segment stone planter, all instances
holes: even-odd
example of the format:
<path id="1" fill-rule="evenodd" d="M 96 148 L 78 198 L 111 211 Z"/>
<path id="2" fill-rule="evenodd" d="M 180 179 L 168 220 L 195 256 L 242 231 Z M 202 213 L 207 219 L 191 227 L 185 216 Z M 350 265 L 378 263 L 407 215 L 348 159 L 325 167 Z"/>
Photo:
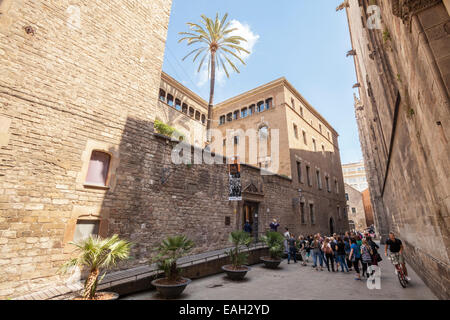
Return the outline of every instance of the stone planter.
<path id="1" fill-rule="evenodd" d="M 227 276 L 232 280 L 237 281 L 243 280 L 243 279 L 247 273 L 247 272 L 251 270 L 251 268 L 247 266 L 241 266 L 239 270 L 234 270 L 232 267 L 232 265 L 224 265 L 223 267 L 222 265 L 222 270 L 226 272 Z"/>
<path id="2" fill-rule="evenodd" d="M 167 299 L 174 299 L 180 296 L 181 294 L 185 289 L 192 281 L 191 279 L 185 278 L 180 278 L 183 279 L 179 282 L 181 283 L 173 284 L 168 284 L 163 281 L 167 281 L 165 277 L 161 279 L 157 279 L 152 281 L 151 284 L 156 287 L 157 290 L 161 295 L 162 296 Z"/>
<path id="3" fill-rule="evenodd" d="M 261 262 L 262 260 L 266 268 L 272 269 L 276 269 L 282 261 L 281 259 L 279 260 L 274 260 L 269 257 L 261 257 Z"/>
<path id="4" fill-rule="evenodd" d="M 114 292 L 98 292 L 95 294 L 95 298 L 92 300 L 116 300 L 119 298 L 119 294 Z M 83 300 L 83 298 L 82 296 L 78 296 L 74 298 L 72 299 L 74 300 Z"/>

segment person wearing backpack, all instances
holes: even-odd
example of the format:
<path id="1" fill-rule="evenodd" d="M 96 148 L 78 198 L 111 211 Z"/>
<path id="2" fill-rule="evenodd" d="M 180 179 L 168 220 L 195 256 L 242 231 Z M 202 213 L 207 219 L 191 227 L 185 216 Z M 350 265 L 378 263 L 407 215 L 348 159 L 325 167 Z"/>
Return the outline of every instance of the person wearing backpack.
<path id="1" fill-rule="evenodd" d="M 324 252 L 326 261 L 327 268 L 330 273 L 330 261 L 331 263 L 331 268 L 333 272 L 335 272 L 334 263 L 334 253 L 332 248 L 330 242 L 329 238 L 325 238 L 322 247 L 322 251 Z"/>
<path id="2" fill-rule="evenodd" d="M 362 273 L 362 277 L 366 276 L 368 279 L 369 275 L 367 272 L 368 266 L 372 265 L 372 257 L 373 253 L 372 249 L 368 243 L 369 242 L 365 239 L 362 240 L 361 252 L 361 256 L 362 268 L 363 268 Z"/>
<path id="3" fill-rule="evenodd" d="M 342 272 L 344 272 L 344 267 L 347 273 L 349 270 L 347 264 L 345 260 L 346 256 L 345 248 L 345 244 L 340 235 L 337 239 L 337 243 L 335 246 L 335 251 L 337 255 L 337 259 L 341 267 Z"/>
<path id="4" fill-rule="evenodd" d="M 371 236 L 369 236 L 368 239 L 368 244 L 369 244 L 371 248 L 373 253 L 372 256 L 372 265 L 374 265 L 378 266 L 378 263 L 382 261 L 382 259 L 379 253 L 378 252 L 379 247 L 373 240 Z"/>
<path id="5" fill-rule="evenodd" d="M 359 261 L 361 261 L 361 249 L 359 245 L 358 246 L 357 241 L 355 238 L 351 238 L 351 250 L 349 255 L 349 259 L 351 260 L 355 270 L 357 277 L 355 280 L 361 280 L 359 265 Z"/>
<path id="6" fill-rule="evenodd" d="M 308 236 L 305 242 L 306 259 L 306 262 L 309 262 L 309 258 L 311 255 L 311 249 L 312 237 L 310 236 Z"/>
<path id="7" fill-rule="evenodd" d="M 306 254 L 306 244 L 307 242 L 301 234 L 298 239 L 299 241 L 299 250 L 302 263 L 302 266 L 306 266 L 307 265 L 306 262 L 307 261 Z"/>
<path id="8" fill-rule="evenodd" d="M 320 265 L 320 271 L 323 271 L 323 258 L 321 250 L 321 246 L 318 235 L 315 235 L 314 238 L 313 242 L 312 240 L 311 246 L 313 257 L 313 269 L 314 267 L 317 271 L 319 270 L 317 264 L 317 259 L 319 259 Z"/>

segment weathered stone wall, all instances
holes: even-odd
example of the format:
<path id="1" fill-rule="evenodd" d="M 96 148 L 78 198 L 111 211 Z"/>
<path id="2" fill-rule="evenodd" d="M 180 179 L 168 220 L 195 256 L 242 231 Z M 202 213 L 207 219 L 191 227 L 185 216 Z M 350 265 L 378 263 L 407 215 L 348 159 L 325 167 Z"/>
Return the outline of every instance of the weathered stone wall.
<path id="1" fill-rule="evenodd" d="M 0 135 L 0 299 L 36 290 L 60 278 L 55 273 L 68 256 L 65 241 L 72 240 L 69 236 L 79 215 L 106 219 L 110 212 L 106 211 L 108 195 L 113 192 L 115 180 L 112 174 L 110 189 L 89 189 L 84 187 L 82 172 L 86 153 L 88 162 L 91 148 L 104 150 L 113 154 L 113 167 L 119 163 L 121 155 L 117 154 L 129 117 L 154 120 L 171 2 L 165 0 L 145 1 L 129 0 L 63 1 L 3 0 L 0 5 Z M 119 230 L 118 221 L 110 227 L 112 231 Z M 103 224 L 102 232 L 108 232 L 107 224 Z M 153 129 L 150 123 L 146 130 Z"/>
<path id="2" fill-rule="evenodd" d="M 345 183 L 345 191 L 348 196 L 347 204 L 348 206 L 348 219 L 354 221 L 355 227 L 358 231 L 363 231 L 367 226 L 363 201 L 363 197 L 361 193 L 357 190 L 351 186 Z"/>
<path id="3" fill-rule="evenodd" d="M 0 298 L 15 297 L 50 287 L 66 278 L 56 274 L 60 267 L 72 254 L 72 242 L 78 220 L 99 220 L 99 234 L 106 237 L 115 233 L 135 243 L 130 261 L 120 264 L 119 269 L 148 263 L 155 245 L 167 236 L 182 233 L 192 238 L 197 244 L 195 252 L 217 249 L 228 245 L 227 239 L 229 231 L 242 227 L 244 202 L 228 202 L 228 175 L 226 165 L 175 165 L 171 163 L 172 142 L 153 133 L 153 122 L 156 117 L 161 70 L 171 2 L 164 0 L 144 1 L 130 0 L 64 1 L 2 0 L 0 6 L 0 53 L 2 70 L 0 77 Z M 271 219 L 275 217 L 296 234 L 317 232 L 328 233 L 329 212 L 320 209 L 321 197 L 316 195 L 316 223 L 299 226 L 299 208 L 295 200 L 300 195 L 291 180 L 280 176 L 261 176 L 259 169 L 242 165 L 242 182 L 246 191 L 244 200 L 259 203 L 258 234 L 265 232 Z M 101 187 L 86 184 L 86 176 L 91 155 L 94 150 L 103 151 L 111 156 L 107 184 Z M 338 226 L 343 232 L 346 223 L 342 221 Z"/>
<path id="4" fill-rule="evenodd" d="M 355 107 L 364 158 L 368 171 L 370 191 L 378 230 L 384 239 L 389 230 L 394 230 L 406 245 L 407 259 L 421 277 L 440 298 L 448 299 L 450 286 L 449 271 L 449 185 L 449 131 L 450 37 L 448 12 L 441 1 L 413 1 L 401 7 L 399 0 L 379 0 L 374 3 L 379 6 L 382 23 L 381 28 L 371 30 L 367 12 L 369 1 L 349 0 L 347 10 L 353 47 L 356 51 L 355 62 L 359 85 L 360 100 L 356 99 Z"/>

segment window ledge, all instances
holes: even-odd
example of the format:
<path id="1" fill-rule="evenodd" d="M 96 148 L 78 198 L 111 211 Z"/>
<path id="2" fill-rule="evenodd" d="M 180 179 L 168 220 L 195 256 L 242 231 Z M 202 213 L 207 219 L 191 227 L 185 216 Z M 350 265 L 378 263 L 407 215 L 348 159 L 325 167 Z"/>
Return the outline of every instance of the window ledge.
<path id="1" fill-rule="evenodd" d="M 97 184 L 84 183 L 83 186 L 86 188 L 98 189 L 103 190 L 108 190 L 111 188 L 108 186 Z"/>

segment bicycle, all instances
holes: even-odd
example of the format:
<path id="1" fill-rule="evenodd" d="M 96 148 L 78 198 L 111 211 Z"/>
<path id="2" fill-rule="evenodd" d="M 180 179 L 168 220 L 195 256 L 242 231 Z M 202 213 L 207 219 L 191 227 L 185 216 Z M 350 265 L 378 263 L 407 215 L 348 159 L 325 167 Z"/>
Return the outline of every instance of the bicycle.
<path id="1" fill-rule="evenodd" d="M 391 253 L 388 257 L 388 258 L 392 263 L 395 266 L 396 272 L 397 275 L 400 283 L 403 288 L 406 288 L 408 281 L 401 265 L 399 261 L 399 253 Z"/>

